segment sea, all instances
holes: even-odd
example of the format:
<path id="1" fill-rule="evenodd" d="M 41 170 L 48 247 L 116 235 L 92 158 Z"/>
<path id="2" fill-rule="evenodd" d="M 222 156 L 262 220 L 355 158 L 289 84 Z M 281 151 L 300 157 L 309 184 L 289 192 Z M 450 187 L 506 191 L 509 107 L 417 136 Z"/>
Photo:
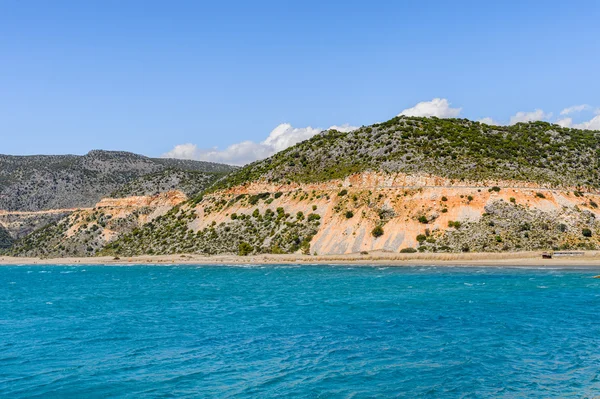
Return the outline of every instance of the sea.
<path id="1" fill-rule="evenodd" d="M 5 398 L 594 398 L 600 397 L 600 279 L 594 279 L 600 269 L 589 268 L 451 267 L 422 266 L 406 267 L 322 265 L 178 266 L 42 266 L 0 266 L 0 397 Z"/>

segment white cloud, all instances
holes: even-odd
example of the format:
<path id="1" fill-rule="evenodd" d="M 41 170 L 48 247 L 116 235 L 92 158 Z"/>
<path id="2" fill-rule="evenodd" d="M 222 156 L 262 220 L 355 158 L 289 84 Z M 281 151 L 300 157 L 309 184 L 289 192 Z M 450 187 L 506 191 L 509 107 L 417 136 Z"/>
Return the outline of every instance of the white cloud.
<path id="1" fill-rule="evenodd" d="M 551 117 L 553 113 L 547 113 L 549 114 L 544 113 L 542 109 L 536 109 L 535 111 L 529 112 L 518 112 L 510 118 L 510 124 L 513 125 L 520 122 L 540 121 Z"/>
<path id="2" fill-rule="evenodd" d="M 354 126 L 352 126 L 346 123 L 347 124 L 339 125 L 334 125 L 329 128 L 329 130 L 336 130 L 340 132 L 349 132 L 358 129 L 358 127 Z"/>
<path id="3" fill-rule="evenodd" d="M 324 130 L 325 129 L 308 127 L 302 128 L 294 128 L 288 123 L 283 123 L 274 128 L 265 140 L 259 143 L 251 141 L 245 141 L 231 145 L 224 150 L 220 150 L 216 147 L 211 149 L 200 149 L 197 145 L 189 143 L 177 145 L 170 151 L 161 156 L 165 158 L 173 158 L 199 160 L 226 163 L 236 165 L 243 165 L 257 160 L 266 158 L 297 143 L 308 139 Z M 344 132 L 348 132 L 358 128 L 348 124 L 344 124 L 339 126 L 334 125 L 329 128 Z"/>
<path id="4" fill-rule="evenodd" d="M 490 117 L 485 117 L 479 120 L 478 121 L 478 122 L 490 125 L 500 126 L 501 124 Z"/>
<path id="5" fill-rule="evenodd" d="M 560 115 L 568 115 L 574 113 L 580 112 L 591 109 L 590 105 L 584 104 L 580 104 L 582 105 L 576 105 L 563 109 L 560 113 Z"/>
<path id="6" fill-rule="evenodd" d="M 568 118 L 564 118 L 557 121 L 556 124 L 560 125 L 562 127 L 571 127 L 572 123 L 572 118 L 566 117 Z"/>
<path id="7" fill-rule="evenodd" d="M 600 113 L 598 113 L 598 115 L 593 118 L 589 121 L 578 124 L 573 125 L 573 127 L 579 129 L 596 130 L 600 130 Z"/>
<path id="8" fill-rule="evenodd" d="M 451 108 L 448 99 L 434 98 L 433 100 L 419 103 L 414 106 L 414 107 L 403 110 L 398 116 L 407 116 L 430 117 L 434 116 L 440 118 L 453 118 L 458 116 L 461 112 L 461 108 Z"/>

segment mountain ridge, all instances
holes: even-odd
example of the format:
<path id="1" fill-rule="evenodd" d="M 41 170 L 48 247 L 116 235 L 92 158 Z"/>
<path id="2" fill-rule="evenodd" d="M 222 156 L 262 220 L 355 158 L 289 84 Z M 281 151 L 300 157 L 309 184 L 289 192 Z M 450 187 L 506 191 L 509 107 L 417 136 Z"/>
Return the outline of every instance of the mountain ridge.
<path id="1" fill-rule="evenodd" d="M 117 151 L 93 150 L 82 156 L 74 155 L 34 155 L 26 156 L 0 155 L 0 209 L 36 211 L 48 209 L 87 207 L 92 206 L 102 198 L 147 175 L 172 170 L 188 174 L 195 173 L 204 174 L 201 186 L 195 191 L 200 191 L 226 173 L 235 170 L 233 166 L 208 162 L 163 158 L 152 158 L 128 152 Z"/>

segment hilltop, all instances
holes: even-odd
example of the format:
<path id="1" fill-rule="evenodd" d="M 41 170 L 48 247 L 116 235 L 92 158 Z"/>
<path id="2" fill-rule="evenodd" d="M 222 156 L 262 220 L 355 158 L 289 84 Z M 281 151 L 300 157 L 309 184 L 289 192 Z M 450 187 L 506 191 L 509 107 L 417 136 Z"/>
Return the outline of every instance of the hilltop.
<path id="1" fill-rule="evenodd" d="M 121 191 L 127 194 L 141 193 L 147 194 L 179 188 L 180 182 L 185 181 L 186 191 L 194 193 L 202 190 L 224 174 L 233 171 L 235 167 L 216 163 L 159 158 L 151 158 L 127 152 L 107 151 L 94 150 L 83 156 L 69 155 L 54 155 L 20 156 L 0 155 L 0 210 L 19 211 L 36 211 L 52 209 L 91 207 L 102 198 Z"/>
<path id="2" fill-rule="evenodd" d="M 512 126 L 492 126 L 464 119 L 450 119 L 403 117 L 396 117 L 391 120 L 345 133 L 334 130 L 326 131 L 264 160 L 253 163 L 231 174 L 213 188 L 226 188 L 261 180 L 273 183 L 312 183 L 344 178 L 355 173 L 374 171 L 386 173 L 429 174 L 451 179 L 472 181 L 501 180 L 525 181 L 555 187 L 577 187 L 600 188 L 600 176 L 598 169 L 600 158 L 600 132 L 564 128 L 545 122 L 518 123 Z"/>

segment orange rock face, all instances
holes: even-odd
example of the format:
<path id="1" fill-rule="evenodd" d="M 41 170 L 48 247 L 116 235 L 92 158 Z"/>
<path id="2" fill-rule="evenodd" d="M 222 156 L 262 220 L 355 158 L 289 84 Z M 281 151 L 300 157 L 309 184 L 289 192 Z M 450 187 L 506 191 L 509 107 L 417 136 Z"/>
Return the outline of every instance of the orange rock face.
<path id="1" fill-rule="evenodd" d="M 264 182 L 254 183 L 211 194 L 196 206 L 196 218 L 189 226 L 197 231 L 215 223 L 229 222 L 231 213 L 250 214 L 257 208 L 261 214 L 268 208 L 274 210 L 279 207 L 293 215 L 300 211 L 306 215 L 314 212 L 321 216 L 321 227 L 311 242 L 311 252 L 319 254 L 343 254 L 377 250 L 397 252 L 404 248 L 418 246 L 417 235 L 425 233 L 427 228 L 431 232 L 447 230 L 449 221 L 478 221 L 485 211 L 486 204 L 500 199 L 547 212 L 558 212 L 564 207 L 578 207 L 583 210 L 588 210 L 600 217 L 599 211 L 590 205 L 590 200 L 600 204 L 599 194 L 588 193 L 583 197 L 574 195 L 574 191 L 558 190 L 526 182 L 497 181 L 481 182 L 454 181 L 434 176 L 409 176 L 401 174 L 388 175 L 368 172 L 350 176 L 346 179 L 314 184 L 271 184 Z M 253 206 L 241 201 L 216 211 L 211 204 L 224 200 L 229 201 L 241 194 L 256 194 L 265 192 L 284 192 L 282 196 L 268 204 L 262 201 Z M 376 225 L 382 225 L 384 233 L 381 237 L 374 237 L 371 232 Z M 337 195 L 343 188 L 348 192 L 344 196 Z M 347 211 L 352 211 L 353 217 L 346 218 Z M 494 186 L 499 187 L 499 191 L 489 189 Z"/>

